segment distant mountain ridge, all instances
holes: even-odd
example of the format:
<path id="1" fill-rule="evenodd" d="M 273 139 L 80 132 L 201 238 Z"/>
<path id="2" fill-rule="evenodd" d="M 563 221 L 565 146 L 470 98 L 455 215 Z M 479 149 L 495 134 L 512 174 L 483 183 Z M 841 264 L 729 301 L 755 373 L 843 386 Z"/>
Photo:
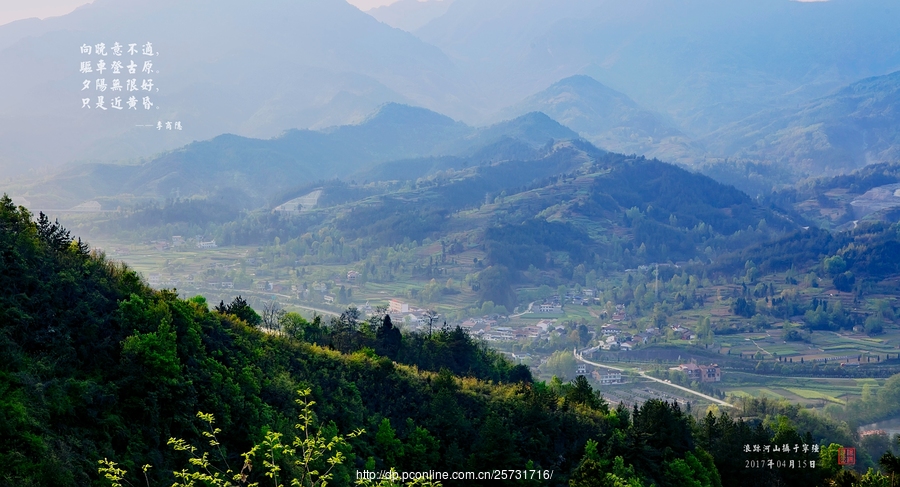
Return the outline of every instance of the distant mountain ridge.
<path id="1" fill-rule="evenodd" d="M 5 72 L 21 74 L 0 77 L 0 93 L 17 96 L 0 96 L 0 166 L 8 175 L 35 166 L 53 166 L 72 161 L 114 161 L 147 156 L 229 132 L 252 137 L 271 137 L 291 128 L 321 127 L 351 123 L 388 101 L 430 106 L 458 118 L 467 109 L 457 93 L 468 85 L 441 51 L 410 34 L 384 25 L 342 0 L 244 2 L 201 0 L 99 0 L 64 16 L 40 21 L 19 21 L 0 27 L 0 60 Z M 105 77 L 108 84 L 117 76 L 96 71 L 101 55 L 80 54 L 80 45 L 108 44 L 106 64 L 112 63 L 112 43 L 153 43 L 153 88 L 151 110 L 103 110 L 95 107 L 98 95 L 114 98 L 109 91 L 81 90 L 83 80 Z M 159 131 L 143 127 L 161 121 L 182 121 L 183 131 Z M 79 73 L 80 62 L 92 62 L 92 73 Z M 82 108 L 82 99 L 90 92 L 90 108 Z M 49 133 L 54 143 L 44 143 Z M 142 66 L 140 53 L 134 60 Z"/>
<path id="2" fill-rule="evenodd" d="M 731 157 L 770 160 L 786 164 L 809 173 L 849 171 L 871 163 L 896 161 L 900 156 L 900 71 L 883 76 L 868 78 L 845 87 L 828 96 L 806 103 L 795 109 L 782 109 L 765 111 L 726 126 L 708 136 L 704 140 L 712 152 Z"/>
<path id="3" fill-rule="evenodd" d="M 39 175 L 66 163 L 131 162 L 226 133 L 268 139 L 293 128 L 318 130 L 358 122 L 378 107 L 390 102 L 424 107 L 474 126 L 496 122 L 498 111 L 515 106 L 503 119 L 541 110 L 603 148 L 689 164 L 703 158 L 708 144 L 717 157 L 771 160 L 839 168 L 893 157 L 891 128 L 880 131 L 877 121 L 848 124 L 849 119 L 880 116 L 849 110 L 843 122 L 815 128 L 817 115 L 806 121 L 778 122 L 794 107 L 808 105 L 851 83 L 900 68 L 900 11 L 893 0 L 806 2 L 759 0 L 671 2 L 664 0 L 482 0 L 402 1 L 367 13 L 341 0 L 240 2 L 236 0 L 97 0 L 65 16 L 43 20 L 29 19 L 0 26 L 0 66 L 11 76 L 0 76 L 0 172 L 10 178 L 34 168 Z M 103 77 L 79 72 L 79 62 L 100 60 L 80 53 L 80 46 L 150 41 L 160 56 L 154 60 L 152 109 L 115 112 L 98 107 L 98 89 L 82 94 L 82 83 Z M 155 130 L 162 123 L 180 121 L 184 131 Z M 384 17 L 394 11 L 405 25 Z"/>
<path id="4" fill-rule="evenodd" d="M 271 195 L 322 179 L 343 178 L 388 161 L 441 156 L 470 157 L 499 142 L 506 140 L 529 147 L 538 147 L 554 140 L 579 138 L 577 134 L 543 114 L 533 113 L 488 127 L 474 128 L 428 109 L 388 103 L 358 124 L 333 127 L 322 130 L 290 130 L 276 138 L 265 140 L 226 134 L 205 141 L 195 142 L 139 165 L 93 164 L 77 165 L 31 187 L 27 198 L 40 208 L 67 208 L 85 200 L 123 195 L 154 199 L 211 195 L 227 191 L 255 205 L 263 205 Z M 403 179 L 402 174 L 387 179 Z"/>
<path id="5" fill-rule="evenodd" d="M 432 0 L 428 1 L 412 0 L 400 0 L 393 3 L 368 10 L 367 13 L 382 22 L 396 28 L 409 32 L 413 32 L 446 12 L 454 0 Z"/>
<path id="6" fill-rule="evenodd" d="M 895 27 L 900 17 L 900 11 L 892 0 L 807 2 L 780 0 L 755 0 L 671 2 L 655 0 L 616 1 L 612 0 L 456 0 L 444 14 L 414 32 L 418 37 L 438 47 L 482 85 L 483 104 L 495 111 L 570 75 L 585 74 L 674 119 L 683 132 L 700 136 L 766 108 L 796 105 L 864 77 L 882 74 L 900 66 L 900 37 Z"/>
<path id="7" fill-rule="evenodd" d="M 499 112 L 498 117 L 508 118 L 525 112 L 540 111 L 572 129 L 599 147 L 615 152 L 629 154 L 633 153 L 675 161 L 694 161 L 703 151 L 670 122 L 665 121 L 663 116 L 641 107 L 626 95 L 610 88 L 587 75 L 576 75 L 558 81 L 546 89 L 527 98 L 521 102 Z"/>

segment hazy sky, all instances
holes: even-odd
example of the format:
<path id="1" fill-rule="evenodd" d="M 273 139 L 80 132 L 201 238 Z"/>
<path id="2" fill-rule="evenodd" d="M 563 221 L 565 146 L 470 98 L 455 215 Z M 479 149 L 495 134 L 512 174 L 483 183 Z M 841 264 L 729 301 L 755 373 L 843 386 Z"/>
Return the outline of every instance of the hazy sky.
<path id="1" fill-rule="evenodd" d="M 62 15 L 70 12 L 77 7 L 91 2 L 91 0 L 2 0 L 0 7 L 0 25 L 21 19 L 35 17 L 43 18 Z"/>
<path id="2" fill-rule="evenodd" d="M 0 25 L 21 19 L 34 17 L 43 18 L 67 14 L 79 6 L 92 2 L 92 0 L 0 0 Z M 347 0 L 362 10 L 366 10 L 376 7 L 393 3 L 398 0 Z"/>
<path id="3" fill-rule="evenodd" d="M 346 0 L 350 3 L 356 6 L 362 10 L 366 10 L 377 7 L 394 3 L 394 2 L 398 0 Z"/>

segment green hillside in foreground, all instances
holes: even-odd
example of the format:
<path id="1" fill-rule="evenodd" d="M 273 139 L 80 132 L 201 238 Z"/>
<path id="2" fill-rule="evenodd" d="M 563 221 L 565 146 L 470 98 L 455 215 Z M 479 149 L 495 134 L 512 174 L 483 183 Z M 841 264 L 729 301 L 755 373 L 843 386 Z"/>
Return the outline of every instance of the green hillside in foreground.
<path id="1" fill-rule="evenodd" d="M 7 485 L 106 485 L 97 473 L 98 459 L 112 459 L 129 471 L 136 483 L 141 464 L 153 464 L 148 474 L 151 485 L 171 485 L 173 470 L 190 469 L 186 455 L 166 445 L 170 438 L 182 438 L 204 450 L 203 423 L 194 416 L 199 411 L 214 415 L 219 432 L 212 462 L 220 468 L 243 465 L 240 453 L 263 441 L 268 431 L 293 436 L 296 416 L 305 409 L 294 401 L 298 389 L 308 388 L 315 403 L 311 427 L 326 439 L 343 437 L 344 462 L 334 469 L 334 485 L 349 485 L 361 469 L 485 471 L 501 468 L 551 470 L 553 479 L 482 483 L 486 485 L 656 485 L 660 486 L 819 485 L 839 470 L 834 462 L 837 445 L 852 442 L 847 429 L 792 406 L 748 399 L 732 412 L 697 414 L 675 403 L 652 400 L 632 409 L 608 405 L 582 378 L 569 384 L 536 382 L 458 331 L 446 330 L 428 335 L 400 335 L 385 318 L 360 323 L 352 310 L 329 322 L 308 322 L 293 314 L 263 320 L 239 300 L 210 310 L 203 299 L 181 300 L 174 293 L 151 291 L 131 270 L 89 252 L 88 246 L 44 218 L 35 220 L 5 197 L 0 202 L 0 400 L 0 483 Z M 769 454 L 777 459 L 818 460 L 818 468 L 746 471 L 746 461 L 765 459 L 763 453 L 743 453 L 744 445 L 788 443 L 822 446 L 821 454 Z M 284 478 L 302 474 L 302 470 L 275 457 Z M 247 457 L 259 468 L 263 454 Z M 257 467 L 247 480 L 262 475 Z"/>

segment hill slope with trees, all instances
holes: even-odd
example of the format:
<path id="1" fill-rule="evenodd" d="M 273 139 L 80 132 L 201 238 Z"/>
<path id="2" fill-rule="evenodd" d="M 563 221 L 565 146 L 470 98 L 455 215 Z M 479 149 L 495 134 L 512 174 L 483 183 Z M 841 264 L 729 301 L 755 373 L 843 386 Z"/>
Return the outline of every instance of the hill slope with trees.
<path id="1" fill-rule="evenodd" d="M 745 421 L 724 413 L 697 420 L 678 404 L 653 400 L 632 409 L 611 407 L 581 378 L 569 384 L 534 382 L 528 374 L 481 347 L 459 330 L 444 330 L 428 335 L 400 335 L 387 317 L 361 321 L 352 309 L 327 323 L 286 313 L 275 322 L 262 320 L 240 300 L 210 310 L 202 298 L 180 300 L 174 292 L 150 290 L 132 271 L 89 251 L 88 246 L 42 215 L 37 219 L 5 197 L 0 202 L 0 389 L 2 482 L 17 485 L 104 485 L 96 473 L 98 459 L 114 459 L 131 473 L 150 463 L 150 484 L 171 483 L 170 473 L 187 465 L 186 457 L 167 445 L 172 437 L 200 441 L 198 411 L 214 415 L 223 452 L 221 464 L 241 465 L 237 452 L 248 451 L 271 431 L 292 435 L 293 418 L 304 409 L 294 401 L 298 389 L 308 388 L 315 403 L 314 427 L 327 438 L 346 437 L 347 462 L 334 470 L 336 485 L 350 485 L 357 469 L 485 471 L 501 468 L 552 470 L 552 479 L 534 485 L 595 485 L 598 478 L 635 485 L 701 485 L 816 484 L 838 471 L 825 454 L 824 468 L 793 471 L 774 470 L 747 477 L 740 455 L 743 444 L 782 442 L 823 443 L 842 439 L 840 428 L 776 405 L 745 404 L 743 414 L 757 419 Z M 286 476 L 297 474 L 295 465 L 281 465 Z M 366 432 L 348 435 L 360 427 Z"/>

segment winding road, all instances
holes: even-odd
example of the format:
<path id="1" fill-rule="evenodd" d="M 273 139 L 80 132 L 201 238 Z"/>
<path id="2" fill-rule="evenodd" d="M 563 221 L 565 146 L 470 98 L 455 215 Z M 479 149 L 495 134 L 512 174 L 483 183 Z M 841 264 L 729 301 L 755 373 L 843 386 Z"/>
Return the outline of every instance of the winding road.
<path id="1" fill-rule="evenodd" d="M 642 377 L 680 390 L 702 398 L 721 406 L 730 407 L 735 407 L 731 404 L 708 395 L 703 394 L 688 388 L 647 375 L 644 371 L 638 371 L 638 374 Z M 594 362 L 584 359 L 575 349 L 573 352 L 576 360 L 592 365 L 615 370 L 622 372 L 626 372 L 626 369 L 624 369 Z"/>

